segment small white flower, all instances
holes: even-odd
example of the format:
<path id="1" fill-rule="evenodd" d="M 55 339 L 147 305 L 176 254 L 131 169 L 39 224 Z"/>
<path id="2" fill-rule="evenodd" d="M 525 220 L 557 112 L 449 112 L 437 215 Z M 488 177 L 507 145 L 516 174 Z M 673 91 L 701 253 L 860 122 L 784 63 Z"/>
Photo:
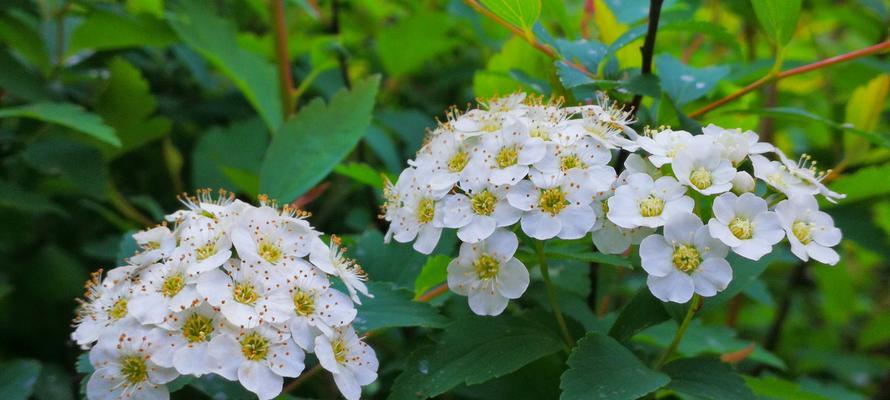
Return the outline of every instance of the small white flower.
<path id="1" fill-rule="evenodd" d="M 156 400 L 166 400 L 170 396 L 165 384 L 179 376 L 174 369 L 160 367 L 149 358 L 158 346 L 159 331 L 135 328 L 123 333 L 119 336 L 100 341 L 89 353 L 89 359 L 95 370 L 90 377 L 85 390 L 89 399 L 104 400 L 133 399 Z"/>
<path id="2" fill-rule="evenodd" d="M 737 172 L 730 161 L 721 157 L 719 149 L 713 144 L 702 141 L 693 140 L 686 149 L 677 154 L 672 163 L 673 172 L 680 182 L 705 195 L 711 195 L 729 191 L 732 187 L 732 180 Z"/>
<path id="3" fill-rule="evenodd" d="M 151 356 L 151 360 L 163 367 L 174 367 L 180 374 L 200 376 L 213 372 L 214 361 L 209 351 L 209 345 L 211 340 L 218 335 L 223 334 L 225 323 L 221 315 L 205 303 L 197 307 L 169 315 L 164 322 L 165 331 L 158 340 L 158 346 Z"/>
<path id="4" fill-rule="evenodd" d="M 814 195 L 818 193 L 819 189 L 812 185 L 807 184 L 799 177 L 789 172 L 788 168 L 780 162 L 776 161 L 771 161 L 761 155 L 750 155 L 752 163 L 755 177 L 764 181 L 769 185 L 789 197 L 804 195 Z"/>
<path id="5" fill-rule="evenodd" d="M 247 209 L 242 213 L 237 224 L 232 229 L 231 238 L 240 258 L 245 261 L 252 263 L 257 263 L 265 267 L 279 266 L 278 271 L 285 270 L 293 261 L 309 254 L 311 242 L 320 235 L 304 219 L 280 215 L 279 211 L 268 206 Z"/>
<path id="6" fill-rule="evenodd" d="M 443 222 L 446 227 L 458 229 L 457 236 L 462 242 L 476 243 L 488 237 L 499 227 L 509 226 L 519 221 L 522 211 L 510 205 L 507 199 L 507 188 L 486 183 L 468 183 L 461 186 L 467 194 L 455 194 L 446 196 L 443 202 Z"/>
<path id="7" fill-rule="evenodd" d="M 358 338 L 353 327 L 336 328 L 331 334 L 318 336 L 315 340 L 315 353 L 322 367 L 332 373 L 335 382 L 342 395 L 348 400 L 359 400 L 361 393 L 361 387 L 376 381 L 379 363 L 373 349 Z"/>
<path id="8" fill-rule="evenodd" d="M 772 250 L 772 246 L 784 238 L 784 233 L 774 212 L 769 211 L 765 200 L 751 193 L 745 193 L 738 197 L 731 193 L 724 193 L 715 199 L 713 205 L 714 217 L 708 223 L 710 235 L 727 245 L 736 253 L 746 258 L 756 261 Z"/>
<path id="9" fill-rule="evenodd" d="M 169 262 L 151 265 L 143 271 L 133 288 L 134 294 L 129 304 L 130 311 L 137 320 L 144 324 L 157 324 L 162 322 L 168 313 L 184 310 L 200 303 L 201 297 L 196 289 L 197 276 L 188 272 L 187 265 L 174 260 Z"/>
<path id="10" fill-rule="evenodd" d="M 672 177 L 665 176 L 655 180 L 647 174 L 637 173 L 629 176 L 626 184 L 617 187 L 615 195 L 608 199 L 608 209 L 607 218 L 620 227 L 625 228 L 647 227 L 654 228 L 664 225 L 666 220 L 677 214 L 691 212 L 694 206 L 694 202 L 690 197 L 685 196 L 686 188 Z"/>
<path id="11" fill-rule="evenodd" d="M 85 300 L 80 301 L 75 322 L 76 327 L 71 336 L 74 341 L 84 349 L 103 336 L 115 336 L 119 333 L 140 325 L 129 311 L 129 302 L 132 296 L 132 286 L 129 278 L 120 280 L 112 279 L 111 274 L 102 282 L 101 277 L 102 271 L 100 270 L 92 275 L 91 279 L 86 285 Z"/>
<path id="12" fill-rule="evenodd" d="M 711 138 L 721 149 L 722 157 L 729 159 L 736 166 L 740 164 L 749 154 L 760 154 L 772 151 L 775 147 L 769 143 L 759 142 L 759 136 L 753 131 L 743 131 L 740 129 L 726 129 L 710 123 L 707 127 L 702 128 L 703 136 Z"/>
<path id="13" fill-rule="evenodd" d="M 441 236 L 443 226 L 443 212 L 440 200 L 446 192 L 434 190 L 423 178 L 414 173 L 403 173 L 398 182 L 392 190 L 388 192 L 386 207 L 386 217 L 391 219 L 391 223 L 385 237 L 385 242 L 392 238 L 401 243 L 406 243 L 416 239 L 413 245 L 414 249 L 424 254 L 428 254 L 433 251 Z M 404 178 L 408 181 L 403 183 Z"/>
<path id="14" fill-rule="evenodd" d="M 740 195 L 744 193 L 751 192 L 755 190 L 756 183 L 753 177 L 748 173 L 744 171 L 737 171 L 732 181 L 732 190 L 735 194 Z"/>
<path id="15" fill-rule="evenodd" d="M 479 315 L 500 315 L 506 307 L 509 299 L 519 298 L 527 289 L 529 282 L 529 273 L 523 264 L 513 256 L 518 246 L 518 239 L 514 233 L 504 230 L 498 230 L 487 239 L 477 244 L 465 243 L 461 245 L 458 258 L 451 261 L 447 267 L 449 288 L 455 293 L 469 297 L 469 304 L 472 311 Z"/>
<path id="16" fill-rule="evenodd" d="M 658 179 L 663 175 L 658 167 L 654 166 L 653 164 L 642 157 L 639 154 L 633 153 L 628 155 L 628 156 L 624 163 L 624 169 L 619 176 L 618 180 L 620 184 L 626 184 L 627 178 L 629 176 L 638 173 L 646 174 L 650 176 L 654 179 Z"/>
<path id="17" fill-rule="evenodd" d="M 608 199 L 614 195 L 615 190 L 614 187 L 608 191 L 598 192 L 594 197 L 594 201 L 593 208 L 597 216 L 595 224 L 591 229 L 592 240 L 598 251 L 605 254 L 621 254 L 628 250 L 632 244 L 639 244 L 642 239 L 653 233 L 655 229 L 646 227 L 628 228 L 620 228 L 607 218 L 608 208 Z"/>
<path id="18" fill-rule="evenodd" d="M 497 113 L 506 113 L 515 116 L 520 116 L 524 114 L 526 109 L 528 108 L 524 102 L 526 98 L 526 93 L 522 92 L 518 92 L 502 97 L 494 97 L 485 101 L 479 102 L 482 107 L 490 112 Z"/>
<path id="19" fill-rule="evenodd" d="M 450 124 L 454 129 L 457 136 L 462 139 L 472 138 L 477 136 L 497 133 L 512 119 L 505 113 L 492 112 L 476 109 L 474 109 L 456 117 Z"/>
<path id="20" fill-rule="evenodd" d="M 812 258 L 822 263 L 833 265 L 839 261 L 839 255 L 832 247 L 836 246 L 840 241 L 842 237 L 841 231 L 835 227 L 832 219 L 827 213 L 819 211 L 817 202 L 813 196 L 796 196 L 782 201 L 776 206 L 775 211 L 781 224 L 787 235 L 793 253 L 804 262 Z"/>
<path id="21" fill-rule="evenodd" d="M 821 181 L 832 172 L 831 170 L 823 171 L 819 171 L 816 167 L 816 161 L 810 156 L 803 153 L 798 162 L 794 162 L 787 157 L 784 153 L 777 149 L 773 150 L 779 157 L 782 163 L 787 169 L 790 174 L 800 179 L 803 185 L 812 187 L 815 192 L 821 194 L 828 201 L 834 203 L 838 200 L 846 197 L 846 195 L 835 192 L 827 188 Z"/>
<path id="22" fill-rule="evenodd" d="M 340 241 L 337 236 L 331 235 L 330 245 L 326 245 L 320 240 L 316 240 L 313 244 L 310 256 L 310 262 L 324 272 L 330 275 L 339 277 L 348 291 L 352 300 L 358 304 L 362 304 L 357 292 L 361 292 L 364 296 L 373 298 L 364 282 L 367 278 L 365 271 L 357 264 L 355 260 L 345 257 L 345 249 L 340 247 Z"/>
<path id="23" fill-rule="evenodd" d="M 195 214 L 188 219 L 180 234 L 180 244 L 174 252 L 174 257 L 189 265 L 188 272 L 192 274 L 198 274 L 205 271 L 209 271 L 221 266 L 231 257 L 231 242 L 228 230 L 228 225 L 206 216 Z"/>
<path id="24" fill-rule="evenodd" d="M 564 129 L 570 121 L 567 121 L 568 113 L 563 109 L 550 104 L 542 104 L 536 105 L 528 106 L 525 116 L 519 119 L 528 126 L 530 137 L 537 138 L 546 141 L 555 141 L 561 143 L 565 143 L 578 137 L 577 132 L 568 132 Z"/>
<path id="25" fill-rule="evenodd" d="M 563 239 L 575 239 L 583 237 L 594 224 L 596 215 L 590 206 L 592 195 L 596 190 L 593 176 L 585 171 L 573 170 L 565 174 L 558 172 L 548 174 L 534 170 L 531 175 L 531 181 L 525 179 L 509 189 L 507 197 L 511 205 L 526 212 L 521 218 L 521 226 L 524 232 L 533 238 L 544 240 L 557 236 Z M 598 179 L 598 184 L 608 188 L 611 182 Z"/>
<path id="26" fill-rule="evenodd" d="M 651 133 L 651 136 L 642 135 L 637 138 L 637 142 L 644 150 L 650 154 L 648 159 L 657 169 L 666 164 L 670 164 L 676 155 L 688 146 L 693 139 L 693 135 L 685 131 L 676 131 L 669 129 L 664 130 Z"/>
<path id="27" fill-rule="evenodd" d="M 566 172 L 575 168 L 585 170 L 594 165 L 604 166 L 611 160 L 611 152 L 604 146 L 587 135 L 570 142 L 562 144 L 557 141 L 548 143 L 547 150 L 543 159 L 533 165 L 535 168 L 544 172 L 554 172 L 558 170 Z"/>
<path id="28" fill-rule="evenodd" d="M 480 157 L 481 150 L 478 146 L 470 144 L 471 140 L 462 140 L 450 131 L 443 131 L 438 133 L 418 152 L 417 159 L 412 163 L 424 174 L 430 174 L 429 184 L 434 191 L 448 191 L 460 181 L 465 179 L 469 170 L 466 168 L 471 161 Z M 398 179 L 402 182 L 402 176 Z"/>
<path id="29" fill-rule="evenodd" d="M 211 355 L 216 362 L 215 372 L 229 380 L 237 380 L 248 390 L 256 394 L 260 400 L 272 399 L 282 392 L 283 377 L 298 377 L 303 370 L 305 353 L 290 339 L 289 332 L 262 325 L 257 328 L 219 335 L 212 339 L 209 347 Z"/>
<path id="30" fill-rule="evenodd" d="M 589 136 L 607 148 L 612 149 L 620 148 L 629 151 L 635 151 L 640 147 L 635 141 L 638 135 L 629 125 L 633 122 L 631 114 L 610 103 L 603 105 L 591 105 L 567 108 L 570 113 L 580 113 L 582 118 L 571 122 L 567 127 L 567 132 L 573 135 L 582 136 Z"/>
<path id="31" fill-rule="evenodd" d="M 706 297 L 713 296 L 727 287 L 732 278 L 732 270 L 725 258 L 729 249 L 723 244 L 709 235 L 708 228 L 704 226 L 698 217 L 690 213 L 681 213 L 670 218 L 664 226 L 664 236 L 656 234 L 650 236 L 643 240 L 639 250 L 642 268 L 648 273 L 647 285 L 654 296 L 664 301 L 687 303 L 695 293 Z"/>
<path id="32" fill-rule="evenodd" d="M 296 266 L 296 271 L 288 280 L 288 289 L 291 303 L 289 305 L 293 310 L 291 319 L 287 322 L 293 339 L 304 350 L 311 352 L 314 345 L 314 338 L 321 333 L 330 334 L 333 328 L 341 327 L 352 322 L 357 312 L 348 296 L 330 287 L 330 283 L 325 275 L 308 263 L 302 261 Z"/>
<path id="33" fill-rule="evenodd" d="M 224 270 L 216 269 L 203 273 L 197 281 L 197 290 L 207 303 L 218 308 L 225 318 L 236 327 L 252 328 L 264 321 L 274 323 L 285 322 L 289 317 L 289 309 L 281 307 L 288 302 L 287 293 L 282 282 L 278 280 L 278 276 L 267 270 L 237 259 L 233 259 L 225 265 Z"/>
<path id="34" fill-rule="evenodd" d="M 142 251 L 127 259 L 130 264 L 138 266 L 147 266 L 158 261 L 171 256 L 176 246 L 176 239 L 173 233 L 167 227 L 162 225 L 133 234 L 133 238 L 140 247 Z"/>
<path id="35" fill-rule="evenodd" d="M 539 161 L 544 157 L 547 147 L 543 139 L 530 137 L 526 126 L 518 122 L 509 125 L 496 134 L 486 135 L 481 138 L 480 146 L 482 153 L 477 161 L 468 166 L 467 179 L 471 181 L 482 181 L 486 178 L 494 185 L 512 185 L 523 179 L 529 173 L 529 166 Z"/>

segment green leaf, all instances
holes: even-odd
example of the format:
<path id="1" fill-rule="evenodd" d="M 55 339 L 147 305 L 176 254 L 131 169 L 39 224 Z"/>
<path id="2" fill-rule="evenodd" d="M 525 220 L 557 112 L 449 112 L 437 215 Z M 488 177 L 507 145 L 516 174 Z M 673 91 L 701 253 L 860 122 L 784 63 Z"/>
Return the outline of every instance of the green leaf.
<path id="1" fill-rule="evenodd" d="M 114 129 L 106 125 L 98 115 L 87 112 L 80 106 L 69 103 L 59 103 L 41 102 L 22 106 L 4 108 L 0 109 L 0 118 L 8 118 L 13 117 L 34 119 L 67 127 L 87 135 L 92 138 L 116 147 L 121 147 L 121 141 L 116 135 Z"/>
<path id="2" fill-rule="evenodd" d="M 384 184 L 382 173 L 365 163 L 350 162 L 345 164 L 339 164 L 335 166 L 334 171 L 336 173 L 350 178 L 357 182 L 370 186 L 377 189 L 382 189 Z"/>
<path id="3" fill-rule="evenodd" d="M 709 400 L 752 400 L 757 399 L 746 385 L 745 381 L 734 371 L 730 365 L 713 358 L 703 357 L 676 360 L 664 366 L 663 371 L 670 376 L 671 381 L 665 388 L 696 399 Z"/>
<path id="4" fill-rule="evenodd" d="M 36 68 L 45 73 L 49 71 L 50 67 L 50 58 L 48 50 L 39 30 L 39 22 L 31 15 L 16 9 L 4 10 L 4 15 L 0 16 L 0 42 L 5 43 L 8 45 Z"/>
<path id="5" fill-rule="evenodd" d="M 862 168 L 851 174 L 843 176 L 828 186 L 833 190 L 848 196 L 840 202 L 846 204 L 856 202 L 890 193 L 890 185 L 887 184 L 887 177 L 890 176 L 890 163 L 886 163 L 881 165 L 866 167 Z"/>
<path id="6" fill-rule="evenodd" d="M 21 211 L 38 214 L 43 213 L 53 213 L 61 215 L 65 212 L 50 201 L 50 199 L 43 193 L 25 189 L 12 182 L 0 181 L 0 207 L 5 207 Z"/>
<path id="7" fill-rule="evenodd" d="M 546 254 L 548 259 L 561 260 L 569 260 L 591 262 L 633 269 L 633 263 L 628 259 L 616 255 L 612 255 L 591 251 L 569 252 L 561 251 L 557 248 L 547 249 Z"/>
<path id="8" fill-rule="evenodd" d="M 736 332 L 729 328 L 723 326 L 703 325 L 700 320 L 696 319 L 691 322 L 687 331 L 677 350 L 677 354 L 688 357 L 703 355 L 721 355 L 742 350 L 751 345 L 753 341 L 738 338 Z M 668 346 L 676 332 L 678 323 L 670 321 L 649 328 L 634 337 L 634 341 L 664 348 Z M 765 350 L 760 345 L 755 344 L 754 349 L 747 359 L 781 369 L 786 369 L 784 362 L 775 355 Z"/>
<path id="9" fill-rule="evenodd" d="M 419 297 L 435 286 L 446 282 L 447 278 L 447 267 L 451 260 L 449 256 L 437 255 L 428 258 L 414 284 L 414 289 L 415 297 Z"/>
<path id="10" fill-rule="evenodd" d="M 772 376 L 762 377 L 755 377 L 745 376 L 744 378 L 747 384 L 758 397 L 773 400 L 796 400 L 800 399 L 817 400 L 829 400 L 829 398 L 817 394 L 803 389 L 797 383 L 784 380 Z"/>
<path id="11" fill-rule="evenodd" d="M 482 4 L 496 15 L 513 25 L 522 29 L 527 32 L 530 32 L 533 26 L 539 17 L 541 12 L 541 0 L 481 0 Z"/>
<path id="12" fill-rule="evenodd" d="M 41 367 L 40 375 L 34 387 L 33 397 L 38 400 L 73 400 L 75 396 L 71 389 L 73 381 L 71 374 L 64 368 L 56 364 L 43 363 Z"/>
<path id="13" fill-rule="evenodd" d="M 147 46 L 152 47 L 164 47 L 174 43 L 178 38 L 165 22 L 151 15 L 145 14 L 136 15 L 120 12 L 115 12 L 105 9 L 93 8 L 84 22 L 77 27 L 71 34 L 70 42 L 66 54 L 72 55 L 85 50 L 97 51 Z"/>
<path id="14" fill-rule="evenodd" d="M 305 106 L 296 117 L 290 119 L 281 127 L 272 140 L 262 165 L 260 177 L 260 188 L 262 192 L 282 202 L 290 202 L 322 180 L 351 150 L 366 132 L 370 119 L 380 79 L 378 75 L 356 84 L 349 91 L 343 90 L 337 93 L 327 105 L 320 99 L 315 99 Z"/>
<path id="15" fill-rule="evenodd" d="M 215 15 L 206 7 L 197 2 L 178 2 L 174 13 L 168 14 L 168 22 L 186 45 L 200 54 L 230 79 L 234 83 L 264 120 L 270 131 L 278 129 L 283 120 L 281 100 L 277 84 L 277 74 L 273 66 L 256 54 L 237 47 L 237 31 L 230 22 Z"/>
<path id="16" fill-rule="evenodd" d="M 389 399 L 422 399 L 439 395 L 460 384 L 474 385 L 510 373 L 542 357 L 559 351 L 563 345 L 556 333 L 529 319 L 506 316 L 488 318 L 472 316 L 458 320 L 446 327 L 441 337 L 435 344 L 420 348 L 409 356 L 405 363 L 405 368 L 393 384 Z"/>
<path id="17" fill-rule="evenodd" d="M 377 45 L 377 51 L 384 68 L 392 75 L 399 76 L 419 70 L 431 59 L 452 49 L 460 43 L 457 37 L 450 33 L 454 21 L 448 14 L 431 12 L 425 12 L 404 18 L 380 31 L 376 39 Z"/>
<path id="18" fill-rule="evenodd" d="M 682 106 L 703 96 L 715 87 L 717 83 L 729 73 L 729 68 L 725 66 L 715 66 L 700 68 L 692 67 L 684 64 L 679 60 L 668 54 L 661 54 L 655 59 L 662 89 L 673 99 L 677 106 Z"/>
<path id="19" fill-rule="evenodd" d="M 101 153 L 94 147 L 66 137 L 58 136 L 46 136 L 28 145 L 22 154 L 24 160 L 33 168 L 45 174 L 52 179 L 56 179 L 53 186 L 53 190 L 64 193 L 73 193 L 85 195 L 98 199 L 104 199 L 106 195 L 108 176 Z"/>
<path id="20" fill-rule="evenodd" d="M 105 122 L 116 130 L 122 145 L 118 148 L 105 147 L 105 154 L 114 158 L 168 134 L 172 125 L 169 119 L 158 116 L 152 117 L 156 109 L 156 101 L 150 92 L 148 83 L 143 77 L 140 71 L 122 58 L 114 58 L 109 65 L 110 77 L 104 90 L 101 94 L 96 105 L 96 112 L 101 115 Z"/>
<path id="21" fill-rule="evenodd" d="M 412 291 L 396 287 L 393 283 L 381 282 L 369 282 L 367 285 L 370 292 L 374 297 L 362 297 L 362 304 L 357 306 L 358 314 L 353 324 L 358 331 L 365 332 L 384 328 L 397 327 L 441 327 L 447 325 L 448 319 L 440 315 L 436 309 L 429 304 L 414 301 Z"/>
<path id="22" fill-rule="evenodd" d="M 886 100 L 890 91 L 890 74 L 881 74 L 864 85 L 856 88 L 850 97 L 845 110 L 845 124 L 866 132 L 874 131 L 877 127 L 882 113 L 887 104 Z M 843 138 L 844 148 L 844 157 L 847 162 L 854 165 L 865 159 L 870 146 L 868 138 L 856 135 L 845 134 Z M 885 140 L 887 135 L 881 135 Z"/>
<path id="23" fill-rule="evenodd" d="M 518 90 L 530 90 L 529 86 L 511 77 L 511 71 L 518 70 L 535 79 L 547 79 L 551 63 L 550 59 L 535 49 L 519 37 L 513 37 L 504 44 L 499 53 L 490 58 L 485 69 L 476 72 L 473 79 L 473 89 L 476 97 L 488 97 L 512 92 Z"/>
<path id="24" fill-rule="evenodd" d="M 842 124 L 816 114 L 796 108 L 788 107 L 775 107 L 758 110 L 739 110 L 730 112 L 739 112 L 748 113 L 800 121 L 811 121 L 820 123 L 836 129 L 843 130 L 859 136 L 876 145 L 890 148 L 890 135 L 883 134 L 862 130 L 851 124 Z"/>
<path id="25" fill-rule="evenodd" d="M 730 254 L 727 258 L 733 270 L 733 278 L 728 287 L 723 291 L 712 297 L 705 299 L 702 307 L 705 311 L 720 307 L 720 305 L 728 301 L 740 293 L 747 287 L 757 279 L 766 268 L 775 263 L 793 263 L 798 261 L 786 247 L 776 247 L 772 252 L 766 255 L 756 262 L 739 256 L 735 254 Z"/>
<path id="26" fill-rule="evenodd" d="M 647 287 L 642 287 L 631 300 L 629 304 L 621 311 L 609 332 L 609 336 L 619 341 L 625 341 L 631 338 L 638 333 L 651 326 L 667 321 L 670 317 L 665 310 L 663 303 L 652 295 Z"/>
<path id="27" fill-rule="evenodd" d="M 25 400 L 29 398 L 33 392 L 41 370 L 41 364 L 37 360 L 25 359 L 14 359 L 0 363 L 0 399 L 9 400 Z"/>
<path id="28" fill-rule="evenodd" d="M 250 399 L 256 397 L 256 395 L 248 391 L 236 381 L 229 381 L 215 374 L 207 374 L 192 381 L 188 385 L 212 399 Z"/>
<path id="29" fill-rule="evenodd" d="M 600 61 L 607 55 L 607 47 L 600 42 L 593 40 L 582 39 L 574 41 L 570 41 L 563 39 L 557 39 L 556 43 L 556 47 L 560 55 L 565 59 L 579 64 L 595 75 L 599 69 Z"/>
<path id="30" fill-rule="evenodd" d="M 16 58 L 11 56 L 7 51 L 0 50 L 0 71 L 5 72 L 0 75 L 0 86 L 11 95 L 32 102 L 46 101 L 50 97 L 43 78 L 29 68 L 19 62 Z"/>
<path id="31" fill-rule="evenodd" d="M 801 0 L 751 0 L 756 16 L 771 42 L 780 47 L 784 47 L 791 39 L 796 27 L 801 7 Z"/>
<path id="32" fill-rule="evenodd" d="M 414 250 L 411 243 L 399 243 L 393 240 L 389 243 L 384 243 L 384 235 L 375 229 L 369 229 L 355 239 L 356 244 L 350 248 L 350 256 L 360 261 L 362 268 L 367 272 L 370 281 L 380 281 L 391 282 L 400 287 L 412 290 L 416 280 L 422 268 L 427 261 L 428 257 Z M 456 234 L 449 235 L 443 232 L 441 240 L 432 254 L 450 254 L 456 242 Z M 396 268 L 393 260 L 398 260 Z"/>
<path id="33" fill-rule="evenodd" d="M 270 139 L 261 119 L 253 117 L 249 119 L 235 122 L 227 127 L 216 127 L 212 128 L 200 137 L 192 153 L 192 176 L 194 188 L 221 188 L 233 191 L 242 190 L 251 194 L 256 193 L 258 188 L 245 187 L 245 175 L 255 177 L 259 175 L 262 164 L 262 160 Z"/>
<path id="34" fill-rule="evenodd" d="M 667 375 L 652 370 L 645 366 L 632 352 L 610 337 L 592 331 L 580 340 L 567 361 L 569 368 L 562 376 L 560 387 L 562 389 L 561 400 L 587 399 L 596 398 L 619 400 L 624 399 L 637 399 L 662 387 L 670 381 Z"/>

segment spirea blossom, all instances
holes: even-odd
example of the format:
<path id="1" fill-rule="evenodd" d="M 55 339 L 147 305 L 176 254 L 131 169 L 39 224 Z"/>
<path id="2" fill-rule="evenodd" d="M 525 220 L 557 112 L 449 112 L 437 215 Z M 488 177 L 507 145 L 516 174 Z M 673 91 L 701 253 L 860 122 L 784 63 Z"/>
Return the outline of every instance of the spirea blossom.
<path id="1" fill-rule="evenodd" d="M 165 384 L 181 375 L 215 374 L 238 383 L 264 400 L 280 395 L 285 378 L 296 378 L 303 372 L 306 351 L 332 355 L 334 364 L 320 354 L 318 358 L 347 399 L 359 399 L 362 387 L 376 380 L 377 362 L 375 353 L 352 329 L 360 294 L 371 297 L 364 283 L 366 276 L 359 265 L 344 256 L 336 235 L 326 244 L 308 221 L 308 214 L 287 206 L 281 207 L 261 196 L 260 206 L 253 206 L 222 192 L 217 196 L 203 190 L 195 197 L 182 197 L 187 208 L 166 216 L 167 223 L 133 235 L 141 250 L 128 259 L 128 264 L 110 270 L 103 279 L 101 270 L 90 280 L 74 324 L 73 341 L 88 351 L 95 372 L 89 378 L 86 395 L 91 399 L 166 399 L 170 396 Z M 332 287 L 333 279 L 343 283 L 349 295 Z"/>
<path id="2" fill-rule="evenodd" d="M 663 301 L 688 302 L 694 294 L 707 297 L 724 290 L 732 280 L 732 265 L 725 259 L 729 252 L 757 261 L 787 237 L 794 255 L 834 265 L 840 257 L 832 248 L 840 242 L 841 234 L 827 214 L 819 210 L 814 196 L 820 195 L 833 202 L 845 197 L 828 189 L 822 181 L 828 173 L 818 171 L 809 155 L 795 163 L 773 144 L 762 142 L 756 132 L 708 125 L 698 133 L 664 127 L 635 132 L 631 113 L 601 96 L 598 104 L 563 107 L 560 100 L 545 101 L 520 92 L 479 102 L 479 107 L 462 112 L 452 108 L 446 120 L 430 131 L 424 145 L 395 182 L 387 182 L 382 218 L 390 223 L 385 239 L 412 244 L 416 250 L 427 255 L 435 249 L 443 229 L 456 229 L 461 254 L 448 265 L 448 284 L 453 292 L 468 297 L 470 308 L 479 315 L 500 315 L 510 299 L 520 298 L 528 285 L 526 265 L 512 257 L 517 248 L 533 248 L 522 240 L 573 240 L 589 236 L 599 253 L 623 254 L 637 244 L 650 291 Z"/>

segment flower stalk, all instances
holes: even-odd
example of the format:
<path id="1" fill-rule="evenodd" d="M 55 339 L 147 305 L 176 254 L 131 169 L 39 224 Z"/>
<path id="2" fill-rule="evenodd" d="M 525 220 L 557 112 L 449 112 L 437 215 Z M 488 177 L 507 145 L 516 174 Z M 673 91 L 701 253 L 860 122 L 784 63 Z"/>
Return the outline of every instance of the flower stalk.
<path id="1" fill-rule="evenodd" d="M 556 296 L 555 289 L 549 275 L 549 271 L 543 244 L 541 240 L 535 240 L 535 248 L 539 261 L 539 265 L 543 279 L 545 283 L 548 299 L 566 345 L 567 352 L 573 347 L 575 342 L 569 331 Z"/>
<path id="2" fill-rule="evenodd" d="M 692 299 L 689 308 L 672 341 L 668 347 L 657 360 L 653 366 L 654 369 L 660 369 L 670 358 L 676 350 L 684 335 L 692 319 L 702 304 L 702 297 L 696 293 Z"/>

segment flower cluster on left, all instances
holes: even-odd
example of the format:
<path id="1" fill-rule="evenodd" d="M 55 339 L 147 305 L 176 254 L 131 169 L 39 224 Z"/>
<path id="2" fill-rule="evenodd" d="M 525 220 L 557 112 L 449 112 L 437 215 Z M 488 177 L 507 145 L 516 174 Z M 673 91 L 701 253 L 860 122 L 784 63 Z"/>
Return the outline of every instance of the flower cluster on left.
<path id="1" fill-rule="evenodd" d="M 165 384 L 182 375 L 200 376 L 211 373 L 239 383 L 262 399 L 270 399 L 281 393 L 284 377 L 297 377 L 303 372 L 305 353 L 314 353 L 322 367 L 330 372 L 345 398 L 358 400 L 362 387 L 376 380 L 378 364 L 374 350 L 360 339 L 351 324 L 357 313 L 354 303 L 361 304 L 360 294 L 371 297 L 363 281 L 367 278 L 355 261 L 345 258 L 335 235 L 327 245 L 306 219 L 309 215 L 287 206 L 281 207 L 261 196 L 259 207 L 234 199 L 234 195 L 201 191 L 195 197 L 182 197 L 187 208 L 166 216 L 166 223 L 133 235 L 142 250 L 128 259 L 127 265 L 113 268 L 103 277 L 100 269 L 87 284 L 85 298 L 79 308 L 72 339 L 89 352 L 89 360 L 95 369 L 87 384 L 88 399 L 166 399 L 170 396 Z M 339 279 L 348 295 L 332 287 L 332 278 Z"/>

